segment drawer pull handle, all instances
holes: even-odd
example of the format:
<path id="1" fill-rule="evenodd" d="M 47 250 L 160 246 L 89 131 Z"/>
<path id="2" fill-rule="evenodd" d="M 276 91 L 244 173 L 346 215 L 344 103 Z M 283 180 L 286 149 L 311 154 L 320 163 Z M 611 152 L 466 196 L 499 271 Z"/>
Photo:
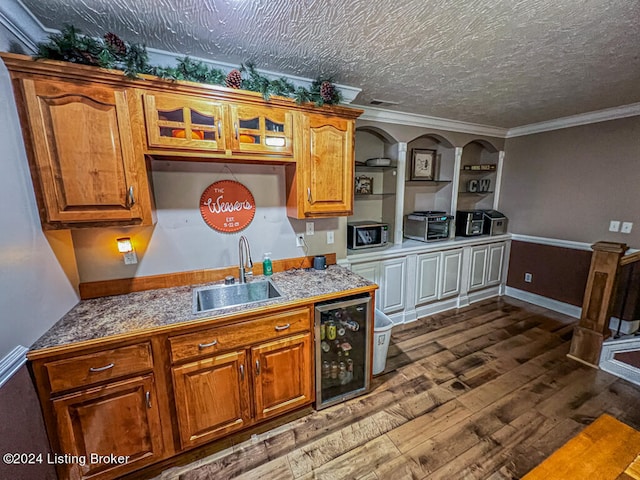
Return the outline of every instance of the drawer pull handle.
<path id="1" fill-rule="evenodd" d="M 260 364 L 259 360 L 256 360 L 256 375 L 259 376 L 260 374 Z"/>
<path id="2" fill-rule="evenodd" d="M 218 134 L 218 141 L 221 137 L 221 120 L 218 120 L 217 126 Z"/>
<path id="3" fill-rule="evenodd" d="M 214 346 L 219 342 L 216 340 L 211 341 L 213 342 L 207 343 L 202 343 L 198 344 L 198 348 L 201 350 L 212 346 Z"/>
<path id="4" fill-rule="evenodd" d="M 313 200 L 311 192 L 311 188 L 309 186 L 307 189 L 308 202 L 311 204 L 315 203 L 313 201 Z"/>
<path id="5" fill-rule="evenodd" d="M 150 391 L 147 391 L 145 394 L 145 398 L 147 407 L 148 409 L 152 408 L 151 401 L 151 396 Z"/>
<path id="6" fill-rule="evenodd" d="M 115 366 L 114 362 L 109 364 L 102 367 L 94 368 L 96 367 L 91 367 L 90 366 L 89 371 L 94 373 L 96 372 L 100 372 L 108 370 L 114 367 Z"/>
<path id="7" fill-rule="evenodd" d="M 241 381 L 244 382 L 245 376 L 244 364 L 240 364 L 240 369 Z"/>
<path id="8" fill-rule="evenodd" d="M 275 328 L 276 331 L 283 331 L 289 328 L 290 328 L 291 324 L 289 323 L 286 324 L 281 326 L 280 325 L 276 325 Z"/>
<path id="9" fill-rule="evenodd" d="M 238 124 L 234 122 L 235 135 L 235 139 L 238 140 L 239 140 L 239 137 Z"/>

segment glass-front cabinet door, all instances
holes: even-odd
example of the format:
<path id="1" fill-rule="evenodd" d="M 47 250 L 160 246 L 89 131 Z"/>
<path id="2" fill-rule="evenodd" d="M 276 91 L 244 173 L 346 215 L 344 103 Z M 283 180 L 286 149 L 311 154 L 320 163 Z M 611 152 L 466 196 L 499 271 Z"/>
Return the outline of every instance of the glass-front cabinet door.
<path id="1" fill-rule="evenodd" d="M 223 103 L 191 97 L 168 94 L 156 94 L 144 93 L 145 122 L 149 147 L 195 150 L 224 151 L 225 147 L 223 111 Z"/>
<path id="2" fill-rule="evenodd" d="M 292 113 L 286 110 L 270 107 L 239 105 L 231 105 L 232 129 L 231 135 L 232 148 L 233 152 L 241 152 L 263 154 L 292 155 Z"/>

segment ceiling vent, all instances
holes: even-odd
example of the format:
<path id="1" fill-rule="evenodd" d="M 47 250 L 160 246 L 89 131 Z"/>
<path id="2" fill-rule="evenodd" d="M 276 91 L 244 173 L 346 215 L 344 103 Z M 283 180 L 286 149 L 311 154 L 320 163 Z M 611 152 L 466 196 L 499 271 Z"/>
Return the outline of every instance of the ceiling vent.
<path id="1" fill-rule="evenodd" d="M 369 105 L 380 106 L 392 106 L 399 105 L 399 102 L 397 102 L 386 100 L 376 99 L 372 99 L 369 103 L 371 104 Z"/>

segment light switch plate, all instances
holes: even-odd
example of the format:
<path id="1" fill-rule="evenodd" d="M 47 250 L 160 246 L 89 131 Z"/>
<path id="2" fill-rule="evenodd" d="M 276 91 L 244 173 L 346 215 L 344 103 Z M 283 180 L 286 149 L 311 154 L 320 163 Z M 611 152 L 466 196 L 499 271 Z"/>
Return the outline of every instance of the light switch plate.
<path id="1" fill-rule="evenodd" d="M 306 235 L 309 236 L 314 235 L 314 222 L 306 222 Z"/>
<path id="2" fill-rule="evenodd" d="M 611 232 L 618 232 L 620 228 L 620 221 L 610 221 L 609 230 Z"/>
<path id="3" fill-rule="evenodd" d="M 327 244 L 333 244 L 334 242 L 334 231 L 327 231 Z"/>
<path id="4" fill-rule="evenodd" d="M 134 250 L 133 252 L 124 253 L 124 263 L 127 265 L 136 264 L 138 263 L 137 256 Z"/>
<path id="5" fill-rule="evenodd" d="M 622 225 L 621 229 L 621 233 L 629 234 L 632 230 L 633 224 L 632 222 L 623 222 Z"/>

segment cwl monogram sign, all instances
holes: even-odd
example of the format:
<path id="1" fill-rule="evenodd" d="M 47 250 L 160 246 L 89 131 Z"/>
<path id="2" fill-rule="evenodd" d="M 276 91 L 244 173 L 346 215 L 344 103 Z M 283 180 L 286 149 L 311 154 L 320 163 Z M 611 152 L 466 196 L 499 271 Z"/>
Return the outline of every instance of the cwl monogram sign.
<path id="1" fill-rule="evenodd" d="M 490 179 L 473 179 L 468 182 L 467 187 L 467 192 L 478 193 L 482 193 L 489 192 L 491 184 Z"/>
<path id="2" fill-rule="evenodd" d="M 200 198 L 200 209 L 203 219 L 212 229 L 226 233 L 231 233 L 241 231 L 251 223 L 255 215 L 256 207 L 254 197 L 247 187 L 237 181 L 223 180 L 214 183 L 207 187 Z"/>

